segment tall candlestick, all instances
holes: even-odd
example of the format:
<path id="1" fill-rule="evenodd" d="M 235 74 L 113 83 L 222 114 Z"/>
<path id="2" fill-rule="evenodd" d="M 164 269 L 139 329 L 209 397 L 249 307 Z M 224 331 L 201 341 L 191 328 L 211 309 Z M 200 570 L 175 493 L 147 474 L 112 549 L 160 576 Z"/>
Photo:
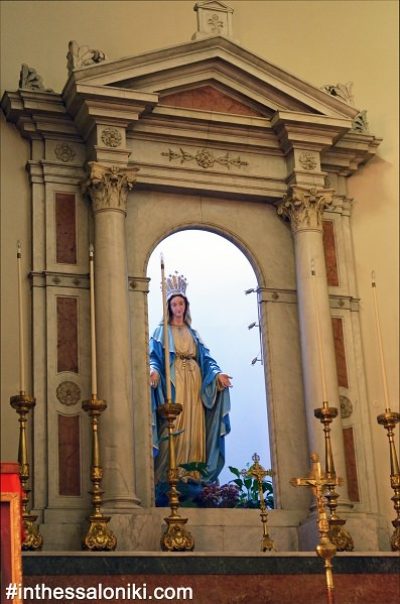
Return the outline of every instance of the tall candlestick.
<path id="1" fill-rule="evenodd" d="M 167 403 L 172 403 L 171 391 L 170 368 L 170 356 L 169 341 L 168 318 L 168 313 L 166 293 L 166 285 L 164 269 L 164 259 L 162 254 L 161 257 L 161 267 L 162 289 L 163 313 L 163 323 L 164 341 L 165 363 L 166 394 Z"/>
<path id="2" fill-rule="evenodd" d="M 312 289 L 313 306 L 314 308 L 316 319 L 317 341 L 320 366 L 320 371 L 322 390 L 322 397 L 323 401 L 327 401 L 327 392 L 325 374 L 324 359 L 323 361 L 322 347 L 321 334 L 319 317 L 318 306 L 316 298 L 315 287 L 315 276 L 316 276 L 314 264 L 314 259 L 312 259 L 311 262 Z"/>
<path id="3" fill-rule="evenodd" d="M 20 393 L 25 395 L 25 377 L 24 354 L 24 342 L 23 321 L 22 298 L 21 264 L 22 252 L 21 243 L 19 240 L 17 243 L 17 259 L 18 281 L 18 302 L 19 324 L 19 358 L 20 380 Z"/>
<path id="4" fill-rule="evenodd" d="M 96 351 L 96 338 L 95 315 L 95 307 L 94 284 L 94 248 L 92 243 L 89 248 L 89 256 L 90 278 L 90 308 L 91 330 L 91 366 L 92 388 L 92 398 L 97 398 L 97 374 Z"/>
<path id="5" fill-rule="evenodd" d="M 372 289 L 373 295 L 377 334 L 381 368 L 383 382 L 385 405 L 385 411 L 388 412 L 390 411 L 389 399 L 387 381 L 384 359 L 382 340 L 378 307 L 376 291 L 375 273 L 373 270 L 371 274 L 372 284 Z"/>

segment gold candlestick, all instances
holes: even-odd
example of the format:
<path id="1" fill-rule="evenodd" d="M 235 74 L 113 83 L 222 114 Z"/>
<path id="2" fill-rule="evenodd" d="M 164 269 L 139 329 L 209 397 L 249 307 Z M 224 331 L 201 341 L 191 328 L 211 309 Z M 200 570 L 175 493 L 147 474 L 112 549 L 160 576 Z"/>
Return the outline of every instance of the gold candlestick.
<path id="1" fill-rule="evenodd" d="M 104 400 L 98 399 L 96 395 L 92 395 L 91 399 L 82 402 L 82 407 L 88 414 L 91 420 L 92 442 L 91 481 L 93 486 L 90 492 L 93 509 L 92 513 L 89 517 L 89 527 L 87 532 L 82 541 L 82 549 L 93 551 L 111 551 L 115 550 L 117 543 L 117 539 L 111 530 L 108 525 L 110 518 L 109 516 L 104 516 L 101 511 L 103 491 L 101 485 L 103 474 L 103 470 L 100 461 L 100 452 L 98 430 L 98 424 L 101 413 L 106 409 L 107 405 Z"/>
<path id="2" fill-rule="evenodd" d="M 389 441 L 390 453 L 390 478 L 391 486 L 394 491 L 394 496 L 390 499 L 393 501 L 396 514 L 396 518 L 391 522 L 394 527 L 394 531 L 390 541 L 392 551 L 400 551 L 400 473 L 398 460 L 394 440 L 394 430 L 395 426 L 400 420 L 400 414 L 389 409 L 385 409 L 385 413 L 377 416 L 377 420 L 379 424 L 384 426 L 387 431 Z"/>
<path id="3" fill-rule="evenodd" d="M 168 494 L 171 511 L 170 515 L 164 519 L 167 525 L 160 539 L 161 549 L 165 551 L 192 551 L 194 548 L 194 539 L 190 532 L 186 530 L 185 526 L 187 519 L 180 516 L 178 512 L 179 506 L 179 493 L 177 489 L 177 485 L 179 478 L 176 462 L 174 438 L 174 423 L 176 418 L 182 411 L 182 405 L 178 403 L 173 403 L 167 402 L 159 407 L 158 412 L 168 423 L 169 462 L 168 479 L 170 490 Z"/>
<path id="4" fill-rule="evenodd" d="M 261 457 L 255 452 L 252 457 L 253 463 L 246 474 L 256 479 L 259 493 L 260 507 L 260 515 L 263 527 L 263 535 L 261 541 L 261 550 L 262 552 L 275 550 L 274 541 L 270 538 L 267 524 L 268 514 L 266 506 L 262 487 L 264 478 L 268 476 L 272 477 L 273 473 L 272 470 L 265 470 L 259 462 Z"/>
<path id="5" fill-rule="evenodd" d="M 309 477 L 303 478 L 292 478 L 289 483 L 293 486 L 302 486 L 311 487 L 317 503 L 318 523 L 318 528 L 320 537 L 320 541 L 316 548 L 317 554 L 324 560 L 327 595 L 327 604 L 334 604 L 334 593 L 333 570 L 332 559 L 336 553 L 336 546 L 330 541 L 329 534 L 329 523 L 325 508 L 325 499 L 324 492 L 333 479 L 329 479 L 322 473 L 318 455 L 314 453 L 311 455 L 312 469 Z M 335 486 L 339 483 L 335 478 Z"/>
<path id="6" fill-rule="evenodd" d="M 24 533 L 22 544 L 22 550 L 40 550 L 43 545 L 43 538 L 36 523 L 37 515 L 30 514 L 29 507 L 29 494 L 31 490 L 29 486 L 30 470 L 28 458 L 28 452 L 26 431 L 27 417 L 31 409 L 33 409 L 36 403 L 35 399 L 26 394 L 24 354 L 24 339 L 22 297 L 22 285 L 21 270 L 22 248 L 20 241 L 17 241 L 17 264 L 18 286 L 18 319 L 19 341 L 19 356 L 20 390 L 19 394 L 15 395 L 10 398 L 10 404 L 16 411 L 19 416 L 19 434 L 18 457 L 22 490 L 22 518 Z"/>
<path id="7" fill-rule="evenodd" d="M 82 408 L 88 413 L 91 422 L 92 440 L 91 473 L 90 478 L 93 486 L 90 491 L 93 510 L 89 518 L 89 528 L 85 536 L 82 540 L 82 549 L 93 551 L 112 551 L 116 549 L 117 539 L 107 524 L 111 518 L 102 514 L 101 509 L 103 501 L 102 497 L 104 492 L 101 487 L 103 472 L 100 460 L 99 431 L 99 422 L 100 416 L 107 406 L 106 401 L 97 398 L 97 375 L 96 352 L 95 308 L 94 285 L 94 249 L 92 244 L 89 249 L 90 289 L 91 337 L 91 357 L 92 391 L 91 399 L 82 402 Z"/>
<path id="8" fill-rule="evenodd" d="M 160 542 L 162 551 L 192 551 L 194 548 L 194 540 L 191 534 L 186 530 L 185 525 L 188 520 L 180 516 L 178 512 L 179 506 L 179 493 L 177 489 L 179 478 L 178 469 L 176 465 L 176 460 L 174 436 L 174 425 L 176 417 L 181 413 L 183 408 L 181 404 L 172 402 L 170 371 L 170 357 L 167 300 L 166 293 L 165 268 L 163 255 L 161 255 L 162 303 L 163 301 L 163 322 L 166 394 L 166 402 L 159 407 L 158 412 L 167 422 L 168 430 L 169 463 L 168 476 L 168 480 L 170 487 L 168 495 L 171 512 L 169 516 L 164 519 L 167 524 L 166 528 L 162 534 Z"/>
<path id="9" fill-rule="evenodd" d="M 336 512 L 338 496 L 335 488 L 336 484 L 340 484 L 342 480 L 337 478 L 335 468 L 330 433 L 331 430 L 330 425 L 338 413 L 337 407 L 329 407 L 328 402 L 324 401 L 322 408 L 318 408 L 314 410 L 315 417 L 319 419 L 324 426 L 325 448 L 325 476 L 327 480 L 327 489 L 325 495 L 329 512 L 329 537 L 336 547 L 337 551 L 353 551 L 354 547 L 353 539 L 348 531 L 344 528 L 345 520 L 340 518 Z"/>
<path id="10" fill-rule="evenodd" d="M 28 452 L 26 432 L 27 416 L 36 403 L 34 398 L 27 395 L 21 391 L 20 394 L 10 397 L 10 404 L 16 411 L 19 416 L 19 436 L 18 459 L 20 470 L 20 477 L 23 491 L 22 496 L 22 518 L 24 533 L 22 544 L 22 549 L 35 551 L 41 549 L 43 545 L 43 538 L 36 523 L 37 515 L 31 514 L 29 510 L 29 494 L 32 490 L 28 487 L 30 475 L 30 471 L 28 459 Z"/>

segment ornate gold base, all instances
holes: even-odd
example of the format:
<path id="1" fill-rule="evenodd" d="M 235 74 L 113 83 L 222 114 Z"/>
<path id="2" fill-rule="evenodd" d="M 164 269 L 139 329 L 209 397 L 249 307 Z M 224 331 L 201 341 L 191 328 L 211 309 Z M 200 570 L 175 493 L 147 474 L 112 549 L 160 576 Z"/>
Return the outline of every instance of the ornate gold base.
<path id="1" fill-rule="evenodd" d="M 167 526 L 161 537 L 160 543 L 162 551 L 193 551 L 194 547 L 194 540 L 190 532 L 186 530 L 184 525 L 187 523 L 187 519 L 176 516 L 171 516 L 164 519 L 167 524 Z"/>
<path id="2" fill-rule="evenodd" d="M 37 515 L 27 514 L 23 514 L 23 520 L 24 536 L 22 544 L 22 550 L 27 551 L 37 551 L 42 549 L 43 543 L 43 538 L 39 531 L 39 527 L 35 522 L 37 518 Z"/>
<path id="3" fill-rule="evenodd" d="M 113 551 L 116 549 L 117 541 L 116 537 L 108 526 L 108 522 L 110 521 L 110 517 L 100 516 L 89 516 L 90 525 L 86 535 L 82 541 L 82 549 L 92 551 Z"/>
<path id="4" fill-rule="evenodd" d="M 395 528 L 395 529 L 391 537 L 390 542 L 392 551 L 400 551 L 400 521 L 396 520 L 391 522 Z"/>
<path id="5" fill-rule="evenodd" d="M 338 518 L 334 521 L 330 520 L 329 538 L 331 542 L 336 546 L 337 551 L 354 551 L 354 543 L 352 538 L 350 534 L 343 526 L 345 524 L 345 520 Z"/>
<path id="6" fill-rule="evenodd" d="M 19 470 L 22 489 L 22 495 L 21 499 L 22 509 L 22 521 L 24 534 L 21 548 L 25 551 L 37 551 L 42 549 L 43 543 L 43 538 L 36 523 L 37 516 L 29 512 L 29 494 L 32 490 L 28 487 L 30 475 L 30 470 L 28 461 L 27 430 L 27 421 L 29 413 L 35 406 L 36 402 L 35 398 L 28 395 L 22 390 L 19 394 L 15 395 L 10 398 L 10 404 L 16 411 L 19 416 L 19 425 L 20 423 L 18 454 Z"/>
<path id="7" fill-rule="evenodd" d="M 271 539 L 269 535 L 265 535 L 262 537 L 261 546 L 261 551 L 263 552 L 270 551 L 274 551 L 275 549 L 274 541 Z"/>

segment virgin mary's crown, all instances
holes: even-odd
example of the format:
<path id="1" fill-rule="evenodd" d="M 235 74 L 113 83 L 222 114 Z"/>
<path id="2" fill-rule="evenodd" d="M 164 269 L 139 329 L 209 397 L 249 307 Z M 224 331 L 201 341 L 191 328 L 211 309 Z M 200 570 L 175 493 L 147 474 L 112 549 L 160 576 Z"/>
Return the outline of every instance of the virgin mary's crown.
<path id="1" fill-rule="evenodd" d="M 169 275 L 166 279 L 166 290 L 167 300 L 174 296 L 179 295 L 186 297 L 186 289 L 188 284 L 186 279 L 183 275 L 179 275 L 177 271 L 173 275 Z"/>

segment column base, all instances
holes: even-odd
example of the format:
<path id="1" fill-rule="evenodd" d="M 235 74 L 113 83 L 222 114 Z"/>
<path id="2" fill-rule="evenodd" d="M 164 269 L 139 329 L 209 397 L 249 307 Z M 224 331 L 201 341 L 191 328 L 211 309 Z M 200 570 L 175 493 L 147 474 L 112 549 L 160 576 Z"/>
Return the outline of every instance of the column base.
<path id="1" fill-rule="evenodd" d="M 141 502 L 139 498 L 133 497 L 108 497 L 103 499 L 102 510 L 108 515 L 112 515 L 115 513 L 130 513 L 138 508 L 141 508 Z"/>

